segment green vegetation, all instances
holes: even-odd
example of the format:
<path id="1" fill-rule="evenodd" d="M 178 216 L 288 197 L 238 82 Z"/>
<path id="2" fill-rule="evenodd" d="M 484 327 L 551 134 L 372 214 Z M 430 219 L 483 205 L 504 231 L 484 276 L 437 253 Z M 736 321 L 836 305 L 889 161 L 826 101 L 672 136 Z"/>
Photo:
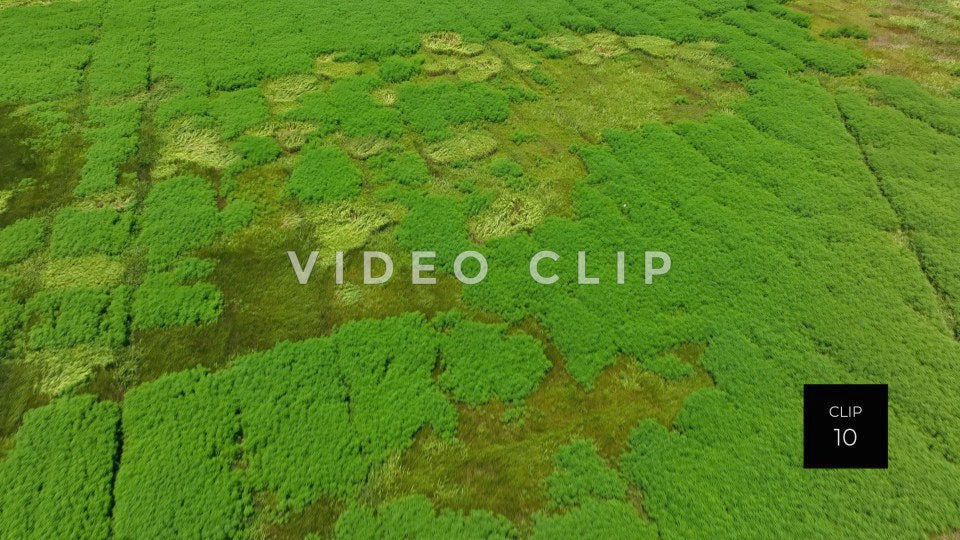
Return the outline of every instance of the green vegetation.
<path id="1" fill-rule="evenodd" d="M 516 538 L 516 531 L 510 522 L 487 511 L 479 510 L 466 515 L 446 509 L 438 512 L 424 496 L 414 496 L 396 500 L 375 509 L 364 506 L 350 508 L 338 521 L 336 527 L 336 538 L 360 538 L 410 537 L 463 539 L 467 540 L 502 539 Z"/>
<path id="2" fill-rule="evenodd" d="M 550 364 L 544 355 L 541 344 L 527 335 L 502 335 L 507 326 L 488 325 L 460 319 L 454 314 L 441 321 L 446 331 L 441 343 L 443 371 L 439 379 L 440 384 L 451 391 L 458 400 L 474 405 L 486 402 L 495 397 L 500 400 L 517 402 L 528 396 L 543 378 Z"/>
<path id="3" fill-rule="evenodd" d="M 960 118 L 956 5 L 917 0 L 880 4 L 731 0 L 464 2 L 266 0 L 262 3 L 141 0 L 58 1 L 0 0 L 0 399 L 0 538 L 279 537 L 603 538 L 768 537 L 942 537 L 960 530 L 960 413 L 955 405 L 960 363 Z M 802 469 L 802 383 L 886 383 L 891 387 L 890 470 L 819 473 Z M 363 249 L 389 252 L 397 268 L 383 286 L 361 286 Z M 455 255 L 480 250 L 490 263 L 486 281 L 466 286 L 452 276 Z M 409 283 L 409 251 L 437 251 L 434 287 Z M 296 281 L 284 253 L 316 250 L 321 254 L 308 285 Z M 666 250 L 674 263 L 670 273 L 644 284 L 643 250 Z M 529 279 L 529 257 L 542 249 L 561 255 L 540 265 L 558 283 L 543 286 Z M 335 284 L 334 252 L 346 251 L 343 284 Z M 579 251 L 597 285 L 577 283 Z M 617 283 L 616 252 L 625 251 L 624 283 Z"/>
<path id="4" fill-rule="evenodd" d="M 382 60 L 378 73 L 381 79 L 389 83 L 395 83 L 405 81 L 419 71 L 419 62 L 415 61 L 409 61 L 401 57 L 393 56 Z"/>
<path id="5" fill-rule="evenodd" d="M 100 14 L 89 6 L 73 3 L 66 3 L 52 6 L 29 5 L 0 9 L 0 48 L 7 52 L 0 61 L 5 76 L 0 84 L 0 100 L 17 102 L 26 101 L 38 101 L 70 96 L 79 91 L 82 79 L 81 69 L 89 56 Z"/>
<path id="6" fill-rule="evenodd" d="M 53 222 L 50 240 L 50 253 L 56 257 L 79 256 L 98 253 L 117 255 L 122 251 L 130 237 L 132 226 L 132 215 L 128 213 L 120 213 L 111 209 L 80 210 L 75 208 L 67 208 L 58 213 Z"/>
<path id="7" fill-rule="evenodd" d="M 250 88 L 221 94 L 210 101 L 209 114 L 220 124 L 223 135 L 227 138 L 233 138 L 241 134 L 248 128 L 268 119 L 268 110 L 259 88 Z"/>
<path id="8" fill-rule="evenodd" d="M 275 140 L 270 138 L 253 136 L 240 136 L 234 146 L 234 150 L 248 163 L 252 165 L 262 165 L 273 161 L 280 156 L 282 150 Z"/>
<path id="9" fill-rule="evenodd" d="M 249 511 L 241 496 L 244 492 L 240 470 L 233 466 L 240 455 L 237 439 L 242 430 L 232 403 L 215 399 L 205 373 L 195 370 L 172 375 L 128 393 L 125 398 L 122 417 L 124 438 L 124 447 L 114 490 L 115 503 L 113 531 L 120 537 L 169 535 L 203 537 L 231 537 L 239 535 L 241 521 Z"/>
<path id="10" fill-rule="evenodd" d="M 0 464 L 0 535 L 4 539 L 85 538 L 104 538 L 109 536 L 111 528 L 110 517 L 114 468 L 118 445 L 119 406 L 112 403 L 99 402 L 91 395 L 58 400 L 49 406 L 30 411 L 24 417 L 23 425 L 14 439 L 13 447 Z"/>
<path id="11" fill-rule="evenodd" d="M 370 92 L 380 86 L 381 81 L 374 76 L 356 76 L 335 81 L 327 91 L 306 94 L 300 98 L 300 106 L 286 115 L 292 120 L 310 120 L 318 123 L 320 127 L 319 134 L 327 134 L 338 131 L 348 136 L 357 137 L 369 135 L 391 138 L 398 138 L 403 131 L 400 115 L 397 110 L 380 105 L 371 96 Z"/>
<path id="12" fill-rule="evenodd" d="M 23 318 L 24 326 L 28 331 L 29 346 L 34 349 L 71 347 L 82 344 L 96 344 L 110 346 L 120 346 L 126 343 L 128 326 L 130 289 L 122 286 L 112 290 L 98 289 L 74 289 L 43 291 L 30 298 L 24 308 Z"/>
<path id="13" fill-rule="evenodd" d="M 144 201 L 142 213 L 138 221 L 141 231 L 139 242 L 147 247 L 149 260 L 152 265 L 165 266 L 177 256 L 190 249 L 202 246 L 211 242 L 221 230 L 221 226 L 213 189 L 202 179 L 195 177 L 178 177 L 155 184 Z"/>
<path id="14" fill-rule="evenodd" d="M 408 196 L 404 194 L 400 200 L 411 209 L 400 223 L 396 230 L 397 243 L 410 251 L 433 251 L 437 253 L 436 266 L 440 271 L 452 272 L 453 262 L 458 254 L 472 247 L 465 225 L 465 210 L 460 202 L 451 198 L 436 196 Z"/>
<path id="15" fill-rule="evenodd" d="M 190 325 L 210 323 L 218 319 L 223 310 L 223 295 L 215 286 L 208 283 L 196 283 L 182 286 L 179 282 L 183 277 L 184 268 L 178 268 L 179 277 L 174 273 L 152 273 L 136 291 L 132 302 L 133 324 L 135 328 L 156 328 L 179 325 Z"/>
<path id="16" fill-rule="evenodd" d="M 915 82 L 901 77 L 870 76 L 865 78 L 866 84 L 876 90 L 880 99 L 894 106 L 908 116 L 924 121 L 937 129 L 956 136 L 960 136 L 960 104 L 956 100 L 940 98 L 931 95 L 925 91 Z"/>
<path id="17" fill-rule="evenodd" d="M 43 220 L 38 218 L 20 220 L 0 229 L 0 263 L 8 263 L 20 261 L 38 249 L 43 245 L 46 232 L 46 227 Z"/>
<path id="18" fill-rule="evenodd" d="M 627 484 L 614 469 L 609 468 L 600 457 L 594 444 L 590 441 L 580 440 L 560 449 L 554 459 L 556 470 L 547 480 L 551 504 L 558 507 L 583 505 L 588 499 L 622 500 L 626 498 Z"/>
<path id="19" fill-rule="evenodd" d="M 408 83 L 399 86 L 397 90 L 397 106 L 405 122 L 414 130 L 423 134 L 427 141 L 435 141 L 448 138 L 452 135 L 451 127 L 466 123 L 493 122 L 503 122 L 509 114 L 508 101 L 506 95 L 481 83 L 470 83 L 457 85 L 445 82 L 440 82 L 427 85 Z"/>
<path id="20" fill-rule="evenodd" d="M 304 149 L 287 185 L 287 191 L 302 202 L 313 203 L 331 202 L 343 200 L 359 193 L 362 176 L 347 154 L 340 148 L 325 146 L 317 142 L 311 142 Z"/>
<path id="21" fill-rule="evenodd" d="M 825 30 L 820 35 L 829 38 L 840 38 L 838 37 L 853 38 L 863 40 L 869 39 L 870 35 L 868 31 L 861 27 L 853 25 L 845 25 Z"/>
<path id="22" fill-rule="evenodd" d="M 140 103 L 128 103 L 110 107 L 91 106 L 88 112 L 92 126 L 85 134 L 85 138 L 91 143 L 87 151 L 87 160 L 82 170 L 81 180 L 73 192 L 79 197 L 83 197 L 113 188 L 117 182 L 121 166 L 136 152 L 139 139 L 140 115 Z"/>
<path id="23" fill-rule="evenodd" d="M 405 151 L 400 153 L 390 152 L 385 152 L 367 160 L 368 165 L 377 172 L 376 178 L 377 182 L 396 182 L 402 185 L 411 186 L 420 186 L 430 181 L 430 172 L 423 158 L 416 152 Z"/>

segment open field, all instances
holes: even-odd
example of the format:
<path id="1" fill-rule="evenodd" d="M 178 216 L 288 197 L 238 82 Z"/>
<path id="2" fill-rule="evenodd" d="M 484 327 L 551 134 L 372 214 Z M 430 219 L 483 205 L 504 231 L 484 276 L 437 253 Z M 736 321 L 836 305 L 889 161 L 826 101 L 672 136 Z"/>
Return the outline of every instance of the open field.
<path id="1" fill-rule="evenodd" d="M 265 0 L 0 0 L 0 538 L 686 538 L 690 537 L 951 538 L 960 524 L 960 3 L 923 0 L 575 0 L 447 2 Z M 810 383 L 889 384 L 889 469 L 803 469 L 803 385 Z M 397 276 L 383 285 L 362 285 L 364 249 L 392 255 Z M 467 286 L 454 276 L 455 256 L 471 249 L 487 256 L 489 276 Z M 530 256 L 545 249 L 559 253 L 558 282 L 547 287 L 529 279 Z M 412 285 L 410 251 L 436 251 L 436 285 Z M 643 282 L 645 250 L 669 251 L 673 269 L 650 284 Z M 286 253 L 319 252 L 309 284 L 299 285 Z M 577 251 L 586 251 L 598 285 L 578 284 Z M 616 252 L 626 251 L 626 283 L 617 284 Z M 336 252 L 345 252 L 344 283 L 337 283 Z"/>

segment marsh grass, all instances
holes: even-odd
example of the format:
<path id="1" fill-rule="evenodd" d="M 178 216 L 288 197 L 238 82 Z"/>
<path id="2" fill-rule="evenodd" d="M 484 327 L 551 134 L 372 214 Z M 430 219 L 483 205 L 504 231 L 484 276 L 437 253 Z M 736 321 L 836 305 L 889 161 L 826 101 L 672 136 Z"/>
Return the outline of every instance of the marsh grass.
<path id="1" fill-rule="evenodd" d="M 432 162 L 445 165 L 456 164 L 477 160 L 490 155 L 499 147 L 496 139 L 485 132 L 479 131 L 472 131 L 454 135 L 451 139 L 429 145 L 426 150 L 425 155 Z"/>
<path id="2" fill-rule="evenodd" d="M 424 49 L 431 52 L 443 54 L 449 54 L 468 57 L 480 54 L 483 50 L 483 45 L 476 43 L 464 41 L 461 35 L 453 32 L 436 32 L 427 35 L 422 38 L 421 43 Z"/>
<path id="3" fill-rule="evenodd" d="M 238 160 L 239 156 L 232 152 L 229 147 L 222 139 L 217 130 L 207 127 L 197 127 L 188 119 L 173 122 L 161 135 L 162 145 L 153 172 L 156 177 L 163 178 L 185 171 L 184 166 L 192 164 L 207 168 L 225 169 Z"/>
<path id="4" fill-rule="evenodd" d="M 531 527 L 533 514 L 548 507 L 543 483 L 553 470 L 553 456 L 560 447 L 576 439 L 590 439 L 596 442 L 601 456 L 612 461 L 626 448 L 629 430 L 641 419 L 651 418 L 669 427 L 688 395 L 713 384 L 710 376 L 697 364 L 702 345 L 679 348 L 686 365 L 695 365 L 696 375 L 689 379 L 671 382 L 638 367 L 635 361 L 622 359 L 602 372 L 592 390 L 586 391 L 566 371 L 564 361 L 554 346 L 545 341 L 546 352 L 553 365 L 545 380 L 523 404 L 523 422 L 503 421 L 510 407 L 496 402 L 473 408 L 460 406 L 460 426 L 456 440 L 449 441 L 426 429 L 418 435 L 411 449 L 389 461 L 373 473 L 362 497 L 371 504 L 414 493 L 425 494 L 438 505 L 467 511 L 474 508 L 478 500 L 485 500 L 485 507 L 504 515 L 524 529 Z M 526 332 L 543 337 L 537 325 L 526 322 L 522 327 Z"/>
<path id="5" fill-rule="evenodd" d="M 83 345 L 67 349 L 47 349 L 28 352 L 22 362 L 36 366 L 40 369 L 41 378 L 37 384 L 37 390 L 43 394 L 50 396 L 57 396 L 90 380 L 96 369 L 111 365 L 115 360 L 112 351 L 107 348 Z"/>
<path id="6" fill-rule="evenodd" d="M 125 270 L 123 262 L 107 255 L 88 255 L 79 257 L 55 258 L 48 261 L 43 267 L 42 276 L 43 287 L 49 289 L 89 287 L 105 287 L 121 284 Z"/>

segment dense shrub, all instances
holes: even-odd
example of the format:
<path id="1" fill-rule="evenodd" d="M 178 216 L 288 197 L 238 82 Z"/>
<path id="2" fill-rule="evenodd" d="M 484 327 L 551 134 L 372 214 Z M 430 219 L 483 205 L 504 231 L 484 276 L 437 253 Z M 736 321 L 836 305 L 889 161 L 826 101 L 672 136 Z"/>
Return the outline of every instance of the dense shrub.
<path id="1" fill-rule="evenodd" d="M 209 283 L 196 283 L 189 285 L 181 285 L 178 277 L 183 276 L 185 268 L 179 267 L 180 272 L 151 274 L 135 292 L 132 304 L 133 324 L 135 328 L 156 328 L 181 325 L 194 325 L 210 323 L 218 319 L 223 310 L 223 295 L 216 286 Z"/>
<path id="2" fill-rule="evenodd" d="M 22 321 L 22 304 L 5 298 L 0 301 L 0 358 L 5 357 L 12 346 L 14 337 Z"/>
<path id="3" fill-rule="evenodd" d="M 867 85 L 875 89 L 879 98 L 899 109 L 908 116 L 921 120 L 940 130 L 960 137 L 960 101 L 947 98 L 939 98 L 930 94 L 914 81 L 902 77 L 873 75 L 864 79 Z"/>
<path id="4" fill-rule="evenodd" d="M 91 143 L 87 150 L 86 161 L 81 171 L 81 180 L 74 190 L 74 194 L 81 198 L 97 192 L 108 190 L 116 185 L 121 166 L 133 156 L 138 147 L 141 116 L 141 105 L 135 101 L 112 106 L 98 105 L 91 105 L 87 111 L 91 125 L 83 136 Z"/>
<path id="5" fill-rule="evenodd" d="M 626 540 L 651 540 L 659 537 L 655 526 L 639 518 L 633 506 L 623 501 L 603 501 L 589 498 L 580 506 L 566 513 L 546 515 L 542 514 L 535 516 L 534 530 L 531 538 L 539 540 L 598 538 L 618 538 Z"/>
<path id="6" fill-rule="evenodd" d="M 896 212 L 902 228 L 908 231 L 910 245 L 929 281 L 941 298 L 944 308 L 952 312 L 952 332 L 960 332 L 960 273 L 960 249 L 955 240 L 960 233 L 960 217 L 942 210 L 960 204 L 960 190 L 953 179 L 960 173 L 960 139 L 937 131 L 922 121 L 910 118 L 899 110 L 888 107 L 871 107 L 862 96 L 847 94 L 838 99 L 845 118 L 860 143 L 884 193 Z"/>
<path id="7" fill-rule="evenodd" d="M 434 251 L 437 255 L 435 265 L 438 270 L 452 272 L 453 262 L 458 254 L 469 249 L 472 245 L 468 236 L 465 224 L 465 213 L 461 203 L 448 197 L 413 195 L 408 197 L 404 197 L 403 202 L 411 209 L 396 229 L 396 238 L 399 245 L 411 251 Z"/>
<path id="8" fill-rule="evenodd" d="M 504 401 L 519 401 L 526 397 L 539 385 L 550 365 L 544 354 L 542 345 L 530 336 L 523 334 L 505 335 L 506 326 L 484 324 L 462 319 L 453 313 L 443 321 L 445 332 L 441 339 L 441 354 L 443 370 L 439 378 L 440 385 L 451 391 L 455 398 L 471 405 L 478 405 L 494 398 Z"/>
<path id="9" fill-rule="evenodd" d="M 251 507 L 249 489 L 275 492 L 280 508 L 298 510 L 323 496 L 342 496 L 354 493 L 371 468 L 411 444 L 413 435 L 426 425 L 449 437 L 456 427 L 456 413 L 432 380 L 438 349 L 437 335 L 419 315 L 396 318 L 347 324 L 330 337 L 295 343 L 283 342 L 272 350 L 240 357 L 232 368 L 211 376 L 197 370 L 170 375 L 127 394 L 123 416 L 125 439 L 123 459 L 117 481 L 116 529 L 118 535 L 160 534 L 163 529 L 204 536 L 236 536 Z"/>
<path id="10" fill-rule="evenodd" d="M 43 245 L 46 229 L 44 222 L 41 218 L 20 219 L 12 224 L 0 229 L 0 263 L 8 263 L 20 261 L 38 249 Z"/>
<path id="11" fill-rule="evenodd" d="M 577 440 L 561 448 L 554 457 L 555 471 L 546 479 L 551 505 L 557 507 L 581 505 L 591 498 L 613 500 L 626 500 L 627 483 L 617 472 L 604 463 L 592 441 Z"/>
<path id="12" fill-rule="evenodd" d="M 242 432 L 239 418 L 232 402 L 218 397 L 203 370 L 193 370 L 167 376 L 128 392 L 125 397 L 122 416 L 124 437 L 123 453 L 116 479 L 113 533 L 119 537 L 163 537 L 171 535 L 210 538 L 239 537 L 243 521 L 252 511 L 242 480 L 243 471 L 235 465 L 241 456 L 238 440 Z"/>
<path id="13" fill-rule="evenodd" d="M 484 510 L 479 510 L 466 514 L 448 509 L 436 510 L 424 496 L 411 496 L 388 502 L 375 509 L 367 506 L 357 505 L 350 507 L 338 520 L 336 526 L 336 538 L 350 539 L 357 538 L 454 538 L 466 540 L 490 540 L 515 538 L 519 535 L 513 525 L 503 517 Z"/>
<path id="14" fill-rule="evenodd" d="M 801 71 L 805 68 L 803 61 L 791 53 L 764 42 L 752 38 L 741 33 L 734 32 L 734 37 L 717 47 L 715 51 L 734 60 L 747 76 L 756 77 L 778 73 L 791 73 Z"/>
<path id="15" fill-rule="evenodd" d="M 206 278 L 212 273 L 216 266 L 216 261 L 209 259 L 200 259 L 192 257 L 188 257 L 182 259 L 176 263 L 171 271 L 178 281 L 191 281 Z"/>
<path id="16" fill-rule="evenodd" d="M 866 29 L 855 25 L 843 25 L 836 27 L 827 29 L 821 32 L 821 36 L 832 38 L 837 38 L 841 37 L 852 38 L 863 40 L 869 39 L 870 35 Z"/>
<path id="17" fill-rule="evenodd" d="M 804 29 L 768 14 L 760 12 L 732 11 L 723 16 L 724 21 L 741 29 L 745 32 L 780 47 L 801 59 L 808 65 L 832 74 L 845 75 L 852 73 L 864 66 L 864 60 L 856 51 L 833 44 L 818 42 Z"/>
<path id="18" fill-rule="evenodd" d="M 430 173 L 426 163 L 417 152 L 406 151 L 402 152 L 384 152 L 367 160 L 368 165 L 376 172 L 375 179 L 379 182 L 396 182 L 402 185 L 413 186 L 419 186 L 428 182 L 430 178 Z"/>
<path id="19" fill-rule="evenodd" d="M 254 87 L 220 94 L 212 98 L 209 103 L 208 110 L 209 115 L 216 119 L 220 125 L 224 136 L 231 139 L 240 135 L 247 129 L 269 119 L 269 111 L 259 88 Z"/>
<path id="20" fill-rule="evenodd" d="M 382 83 L 374 76 L 356 76 L 335 81 L 327 91 L 306 94 L 299 99 L 300 106 L 286 115 L 291 119 L 316 121 L 320 124 L 320 134 L 328 134 L 340 130 L 346 135 L 356 137 L 370 135 L 397 139 L 404 132 L 399 112 L 395 109 L 381 105 L 373 100 L 370 93 Z"/>
<path id="21" fill-rule="evenodd" d="M 466 123 L 503 122 L 509 114 L 509 100 L 505 94 L 482 83 L 471 83 L 455 84 L 447 82 L 438 82 L 426 85 L 406 83 L 397 88 L 397 106 L 401 113 L 405 122 L 414 130 L 424 135 L 427 140 L 434 141 L 449 137 L 452 133 L 450 127 Z"/>
<path id="22" fill-rule="evenodd" d="M 22 427 L 13 439 L 13 447 L 0 464 L 0 538 L 12 540 L 62 538 L 105 538 L 110 537 L 113 475 L 118 443 L 119 407 L 114 403 L 98 402 L 91 395 L 56 400 L 49 405 L 29 411 L 24 415 Z"/>
<path id="23" fill-rule="evenodd" d="M 248 200 L 238 198 L 231 201 L 220 213 L 221 226 L 225 233 L 233 232 L 249 225 L 254 219 L 256 212 L 256 204 Z"/>
<path id="24" fill-rule="evenodd" d="M 153 30 L 152 25 L 154 0 L 105 0 L 102 4 L 102 22 L 87 72 L 88 85 L 95 100 L 101 100 L 113 97 L 124 97 L 146 90 L 149 84 L 150 53 Z"/>
<path id="25" fill-rule="evenodd" d="M 247 135 L 239 137 L 233 147 L 236 152 L 241 155 L 244 161 L 253 165 L 262 165 L 273 161 L 281 155 L 282 151 L 279 145 L 274 139 L 267 137 L 260 137 Z"/>
<path id="26" fill-rule="evenodd" d="M 50 254 L 57 257 L 79 256 L 97 253 L 116 255 L 122 251 L 130 237 L 132 226 L 132 214 L 119 212 L 108 208 L 89 210 L 82 210 L 75 208 L 66 208 L 58 213 L 53 222 L 50 241 Z"/>
<path id="27" fill-rule="evenodd" d="M 71 96 L 79 91 L 82 79 L 82 68 L 90 56 L 92 44 L 96 41 L 95 32 L 100 20 L 100 11 L 90 4 L 72 3 L 61 4 L 4 6 L 0 11 L 0 50 L 6 51 L 0 58 L 0 72 L 5 74 L 0 80 L 0 101 L 27 102 Z"/>
<path id="28" fill-rule="evenodd" d="M 311 142 L 303 149 L 287 185 L 287 192 L 303 202 L 331 202 L 349 198 L 359 193 L 361 185 L 361 174 L 349 157 L 343 150 L 335 147 L 325 146 L 318 142 Z"/>
<path id="29" fill-rule="evenodd" d="M 121 346 L 127 342 L 128 322 L 130 310 L 130 287 L 122 286 L 112 290 L 89 288 L 42 291 L 34 296 L 26 303 L 23 314 L 24 325 L 28 332 L 29 346 L 34 349 L 71 347 L 82 344 L 95 344 L 107 346 Z"/>
<path id="30" fill-rule="evenodd" d="M 378 74 L 381 79 L 389 83 L 395 83 L 405 81 L 418 72 L 420 62 L 416 59 L 410 60 L 395 56 L 384 59 L 381 63 L 378 70 Z"/>
<path id="31" fill-rule="evenodd" d="M 492 162 L 489 167 L 490 173 L 498 177 L 503 178 L 514 177 L 514 178 L 523 176 L 524 172 L 523 168 L 520 164 L 513 160 L 505 158 L 500 158 Z"/>
<path id="32" fill-rule="evenodd" d="M 142 230 L 139 241 L 147 247 L 149 260 L 152 265 L 164 265 L 183 252 L 212 242 L 221 229 L 220 218 L 218 214 L 214 190 L 203 180 L 196 177 L 177 177 L 155 184 L 145 199 L 139 223 Z"/>

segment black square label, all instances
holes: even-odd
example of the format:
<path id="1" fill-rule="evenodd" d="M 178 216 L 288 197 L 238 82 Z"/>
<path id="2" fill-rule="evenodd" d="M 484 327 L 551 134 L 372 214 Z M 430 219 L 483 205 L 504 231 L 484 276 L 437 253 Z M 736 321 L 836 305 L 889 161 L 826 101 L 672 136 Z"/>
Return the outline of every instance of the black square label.
<path id="1" fill-rule="evenodd" d="M 809 384 L 804 386 L 804 468 L 888 468 L 888 385 L 833 385 Z"/>

